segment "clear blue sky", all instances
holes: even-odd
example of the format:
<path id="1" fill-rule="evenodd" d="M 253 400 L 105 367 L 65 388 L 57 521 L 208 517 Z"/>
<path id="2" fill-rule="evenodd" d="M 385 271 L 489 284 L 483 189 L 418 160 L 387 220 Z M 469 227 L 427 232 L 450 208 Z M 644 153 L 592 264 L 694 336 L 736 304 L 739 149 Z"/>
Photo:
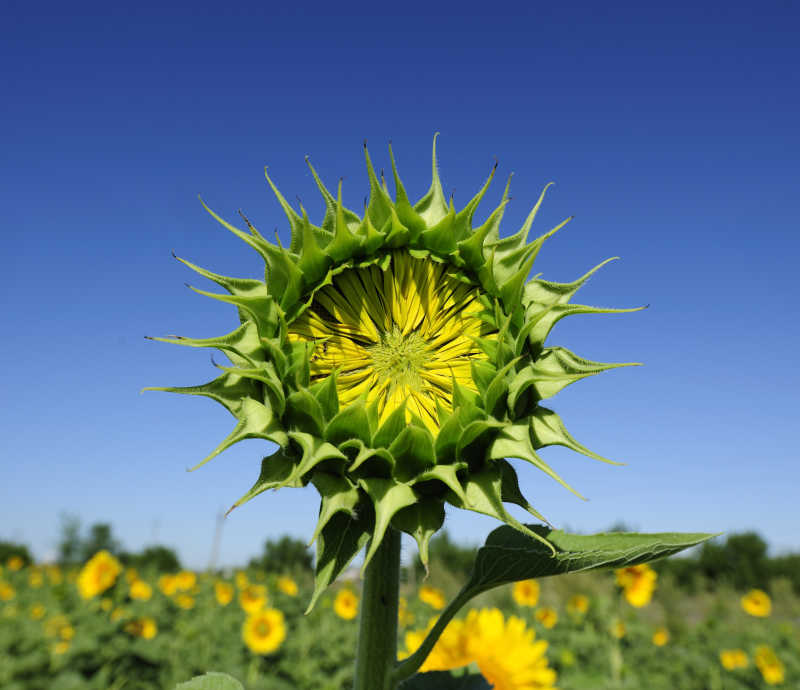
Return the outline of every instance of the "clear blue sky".
<path id="1" fill-rule="evenodd" d="M 475 12 L 460 3 L 327 5 L 288 11 L 274 3 L 192 4 L 4 3 L 0 19 L 2 252 L 5 280 L 0 339 L 3 355 L 0 538 L 27 541 L 40 559 L 53 553 L 61 511 L 78 514 L 84 522 L 109 521 L 127 548 L 138 549 L 155 539 L 177 548 L 186 564 L 205 565 L 217 514 L 250 487 L 268 443 L 246 441 L 193 474 L 184 471 L 206 455 L 231 428 L 232 418 L 209 400 L 138 391 L 148 385 L 193 385 L 216 376 L 207 352 L 146 341 L 144 335 L 214 336 L 232 330 L 237 320 L 232 309 L 186 290 L 182 282 L 201 280 L 170 257 L 170 251 L 223 274 L 258 276 L 260 258 L 206 215 L 196 195 L 229 219 L 241 208 L 265 233 L 287 224 L 262 175 L 266 164 L 289 200 L 299 196 L 317 219 L 323 209 L 302 158 L 308 153 L 329 186 L 344 176 L 345 202 L 357 210 L 368 190 L 360 143 L 366 138 L 378 165 L 389 165 L 385 145 L 391 138 L 409 194 L 419 196 L 428 188 L 431 136 L 437 130 L 444 188 L 464 205 L 498 157 L 499 173 L 483 214 L 499 200 L 505 175 L 515 172 L 504 231 L 516 230 L 545 183 L 555 181 L 536 223 L 542 233 L 571 213 L 577 218 L 542 251 L 536 269 L 552 280 L 571 280 L 606 257 L 620 255 L 580 292 L 580 301 L 605 306 L 651 305 L 648 311 L 613 317 L 574 317 L 557 325 L 549 341 L 601 361 L 643 361 L 646 366 L 615 371 L 572 386 L 551 401 L 574 435 L 597 452 L 629 463 L 617 469 L 556 448 L 544 453 L 562 475 L 592 500 L 584 504 L 533 468 L 521 467 L 521 481 L 539 509 L 557 525 L 592 532 L 619 520 L 644 531 L 761 531 L 775 550 L 797 549 L 798 424 L 798 227 L 799 11 L 794 3 L 495 3 Z M 316 520 L 317 495 L 310 489 L 265 494 L 228 517 L 223 531 L 222 562 L 239 563 L 259 551 L 265 538 L 287 533 L 307 539 Z M 495 523 L 452 511 L 448 524 L 455 537 L 477 544 Z"/>

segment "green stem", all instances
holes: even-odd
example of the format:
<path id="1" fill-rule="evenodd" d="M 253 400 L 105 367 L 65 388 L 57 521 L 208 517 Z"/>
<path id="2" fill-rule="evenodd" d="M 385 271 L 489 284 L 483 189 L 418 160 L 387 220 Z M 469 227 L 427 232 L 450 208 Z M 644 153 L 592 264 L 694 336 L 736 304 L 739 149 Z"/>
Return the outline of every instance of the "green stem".
<path id="1" fill-rule="evenodd" d="M 396 529 L 389 528 L 366 569 L 362 595 L 358 644 L 355 669 L 354 690 L 393 690 L 394 684 L 391 674 L 396 661 L 400 562 L 400 534 Z"/>

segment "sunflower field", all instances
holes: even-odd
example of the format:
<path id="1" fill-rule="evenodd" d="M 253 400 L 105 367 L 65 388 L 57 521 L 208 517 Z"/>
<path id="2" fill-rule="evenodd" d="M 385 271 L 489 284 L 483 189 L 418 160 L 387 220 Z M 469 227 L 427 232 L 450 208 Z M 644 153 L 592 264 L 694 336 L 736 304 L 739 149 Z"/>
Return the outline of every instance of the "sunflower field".
<path id="1" fill-rule="evenodd" d="M 312 575 L 281 575 L 250 569 L 225 573 L 173 572 L 140 572 L 123 566 L 109 552 L 100 551 L 79 569 L 64 570 L 54 565 L 27 564 L 12 556 L 0 570 L 0 687 L 4 690 L 137 689 L 172 688 L 209 670 L 226 672 L 251 690 L 341 690 L 351 687 L 360 597 L 359 580 L 342 579 L 329 590 L 307 616 L 303 614 L 313 589 Z M 744 593 L 723 587 L 691 595 L 645 564 L 616 570 L 523 581 L 482 594 L 448 626 L 420 670 L 434 672 L 444 690 L 453 676 L 472 675 L 476 690 L 586 690 L 604 688 L 730 690 L 776 687 L 800 689 L 800 600 L 783 579 Z M 457 578 L 444 567 L 434 567 L 429 577 L 417 580 L 412 569 L 406 571 L 399 611 L 400 656 L 412 654 L 457 587 Z"/>

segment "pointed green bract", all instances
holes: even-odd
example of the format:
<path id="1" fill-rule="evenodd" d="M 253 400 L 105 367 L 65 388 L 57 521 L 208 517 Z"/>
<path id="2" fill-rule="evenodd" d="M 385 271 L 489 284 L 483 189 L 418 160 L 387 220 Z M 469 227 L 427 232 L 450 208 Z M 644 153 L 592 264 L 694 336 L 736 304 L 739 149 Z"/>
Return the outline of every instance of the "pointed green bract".
<path id="1" fill-rule="evenodd" d="M 390 150 L 391 174 L 397 194 L 389 196 L 383 172 L 377 175 L 365 143 L 364 148 L 369 194 L 362 217 L 342 204 L 342 180 L 332 194 L 306 158 L 326 209 L 320 225 L 312 224 L 304 208 L 294 209 L 267 174 L 267 182 L 289 222 L 289 247 L 268 241 L 242 214 L 246 229 L 240 229 L 203 205 L 223 227 L 254 249 L 265 263 L 264 280 L 226 277 L 179 258 L 186 267 L 223 288 L 223 293 L 192 290 L 235 307 L 241 324 L 225 336 L 201 339 L 172 336 L 154 339 L 176 344 L 220 350 L 230 362 L 214 363 L 222 374 L 204 385 L 147 389 L 207 397 L 220 403 L 237 419 L 233 430 L 198 467 L 242 439 L 263 439 L 278 445 L 277 451 L 263 460 L 258 480 L 233 508 L 270 489 L 313 485 L 321 495 L 320 517 L 312 538 L 317 543 L 317 576 L 312 603 L 365 545 L 365 568 L 390 526 L 414 536 L 425 564 L 429 540 L 444 522 L 444 503 L 495 517 L 529 539 L 547 542 L 543 533 L 521 524 L 505 508 L 514 503 L 545 523 L 543 516 L 526 500 L 509 457 L 528 462 L 574 492 L 536 452 L 555 443 L 598 460 L 611 463 L 573 439 L 556 413 L 539 403 L 575 381 L 625 364 L 606 364 L 585 359 L 561 347 L 544 345 L 559 320 L 574 314 L 623 313 L 632 309 L 603 309 L 570 303 L 577 291 L 607 260 L 569 284 L 529 278 L 544 243 L 570 221 L 571 217 L 529 242 L 532 226 L 550 183 L 544 189 L 518 232 L 502 238 L 499 227 L 509 200 L 510 176 L 499 203 L 482 224 L 472 227 L 476 211 L 494 176 L 496 164 L 474 197 L 460 210 L 446 200 L 439 177 L 435 136 L 430 187 L 420 200 L 411 202 Z M 452 406 L 436 401 L 427 412 L 402 400 L 385 417 L 364 392 L 343 402 L 338 391 L 342 377 L 358 378 L 358 371 L 337 365 L 322 378 L 311 374 L 311 355 L 328 347 L 330 338 L 313 335 L 299 342 L 292 328 L 320 310 L 318 301 L 333 284 L 355 280 L 390 281 L 399 251 L 413 260 L 440 264 L 452 290 L 474 290 L 481 335 L 466 341 L 476 353 L 459 377 L 444 368 L 435 372 L 434 380 L 451 382 Z M 376 306 L 367 300 L 358 307 L 366 314 Z M 333 311 L 352 307 L 328 304 Z"/>

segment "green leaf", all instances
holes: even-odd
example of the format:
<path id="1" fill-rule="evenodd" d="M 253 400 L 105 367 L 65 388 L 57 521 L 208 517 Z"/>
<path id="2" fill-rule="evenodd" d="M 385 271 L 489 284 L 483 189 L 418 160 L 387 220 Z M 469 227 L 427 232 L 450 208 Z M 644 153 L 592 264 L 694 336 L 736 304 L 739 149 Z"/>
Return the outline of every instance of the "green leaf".
<path id="1" fill-rule="evenodd" d="M 414 504 L 418 501 L 418 497 L 409 485 L 398 483 L 392 479 L 384 479 L 371 478 L 359 480 L 359 485 L 369 496 L 374 506 L 375 516 L 375 524 L 374 529 L 361 571 L 363 575 L 372 557 L 380 545 L 394 515 L 403 508 Z"/>
<path id="2" fill-rule="evenodd" d="M 429 543 L 432 536 L 442 527 L 445 517 L 444 507 L 440 500 L 418 502 L 400 510 L 393 517 L 391 523 L 394 527 L 412 536 L 417 542 L 420 559 L 427 573 L 429 557 Z"/>
<path id="3" fill-rule="evenodd" d="M 315 397 L 307 390 L 297 390 L 287 398 L 286 417 L 286 426 L 302 432 L 306 432 L 318 437 L 322 437 L 324 425 L 324 413 L 321 405 Z"/>
<path id="4" fill-rule="evenodd" d="M 327 377 L 321 382 L 313 384 L 309 389 L 318 401 L 322 409 L 326 422 L 330 421 L 339 411 L 338 396 L 336 385 L 336 371 Z"/>
<path id="5" fill-rule="evenodd" d="M 325 438 L 335 445 L 339 445 L 350 439 L 360 439 L 365 445 L 369 446 L 371 441 L 369 422 L 365 405 L 362 401 L 357 401 L 343 409 L 330 421 L 325 430 Z"/>
<path id="6" fill-rule="evenodd" d="M 359 489 L 347 479 L 323 472 L 316 472 L 311 480 L 321 495 L 321 503 L 320 512 L 316 528 L 309 545 L 314 543 L 322 530 L 333 516 L 340 512 L 344 512 L 351 516 L 355 516 L 355 510 L 360 498 Z"/>
<path id="7" fill-rule="evenodd" d="M 310 612 L 323 592 L 349 564 L 355 556 L 367 542 L 372 532 L 371 520 L 366 519 L 361 511 L 356 511 L 356 516 L 340 512 L 333 515 L 319 534 L 317 540 L 316 562 L 314 591 L 306 612 Z"/>
<path id="8" fill-rule="evenodd" d="M 434 466 L 436 461 L 433 439 L 431 434 L 428 430 L 415 426 L 406 426 L 389 446 L 389 451 L 395 459 L 395 475 L 402 481 L 406 481 L 418 474 Z"/>
<path id="9" fill-rule="evenodd" d="M 474 674 L 455 676 L 446 671 L 435 671 L 416 674 L 400 685 L 398 690 L 491 690 L 492 687 L 481 674 Z"/>
<path id="10" fill-rule="evenodd" d="M 244 690 L 244 686 L 232 676 L 223 673 L 213 672 L 209 672 L 201 676 L 197 676 L 186 682 L 180 683 L 176 686 L 176 690 Z"/>
<path id="11" fill-rule="evenodd" d="M 232 505 L 226 514 L 231 512 L 235 508 L 247 502 L 259 494 L 269 489 L 274 489 L 289 486 L 295 488 L 299 488 L 303 485 L 296 475 L 296 464 L 297 459 L 286 455 L 283 449 L 279 449 L 276 453 L 263 459 L 259 478 L 248 492 Z"/>
<path id="12" fill-rule="evenodd" d="M 484 545 L 479 549 L 470 579 L 464 589 L 476 594 L 501 585 L 530 578 L 537 578 L 603 568 L 619 568 L 642 563 L 669 556 L 707 540 L 715 535 L 704 533 L 657 533 L 653 534 L 619 533 L 584 535 L 577 535 L 529 524 L 528 528 L 555 548 L 554 555 L 544 543 L 508 526 L 501 526 L 490 533 Z"/>

